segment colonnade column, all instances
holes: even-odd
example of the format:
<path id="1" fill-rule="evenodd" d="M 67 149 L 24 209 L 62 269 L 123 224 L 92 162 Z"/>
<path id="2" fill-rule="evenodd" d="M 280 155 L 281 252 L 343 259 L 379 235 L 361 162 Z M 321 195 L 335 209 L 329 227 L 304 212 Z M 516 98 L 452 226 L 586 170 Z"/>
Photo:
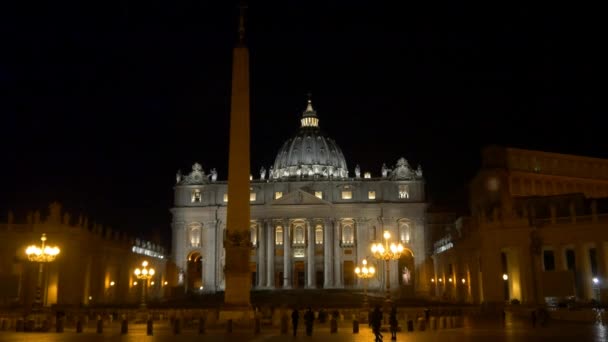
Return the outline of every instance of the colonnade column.
<path id="1" fill-rule="evenodd" d="M 204 290 L 207 292 L 213 292 L 217 290 L 216 277 L 215 278 L 217 262 L 216 258 L 217 254 L 217 247 L 215 243 L 217 231 L 216 227 L 217 225 L 217 221 L 210 221 L 203 229 L 204 234 L 203 241 L 204 252 L 205 256 L 204 258 L 203 281 Z"/>
<path id="2" fill-rule="evenodd" d="M 308 272 L 307 281 L 307 288 L 315 288 L 315 236 L 314 229 L 315 231 L 314 225 L 312 225 L 310 220 L 306 220 L 306 227 L 308 234 L 307 241 L 308 239 L 307 252 L 307 274 Z"/>
<path id="3" fill-rule="evenodd" d="M 266 279 L 266 261 L 265 263 L 266 255 L 266 240 L 265 242 L 266 222 L 264 221 L 259 221 L 256 226 L 257 246 L 257 287 L 261 288 L 265 287 Z"/>
<path id="4" fill-rule="evenodd" d="M 323 230 L 324 234 L 323 244 L 324 250 L 324 288 L 329 288 L 333 287 L 333 264 L 332 262 L 333 258 L 332 249 L 333 251 L 332 238 L 333 232 L 331 223 L 327 218 L 324 222 Z"/>
<path id="5" fill-rule="evenodd" d="M 267 263 L 266 272 L 267 270 L 266 279 L 266 286 L 269 288 L 274 288 L 275 282 L 275 230 L 274 223 L 269 220 L 265 222 L 266 228 L 266 241 Z"/>
<path id="6" fill-rule="evenodd" d="M 283 227 L 283 235 L 284 239 L 283 248 L 284 253 L 283 258 L 284 256 L 283 268 L 284 266 L 283 275 L 283 288 L 287 289 L 291 288 L 292 281 L 291 277 L 292 265 L 291 239 L 290 235 L 291 226 L 291 222 L 287 222 Z"/>
<path id="7" fill-rule="evenodd" d="M 333 221 L 332 228 L 334 235 L 333 243 L 334 243 L 334 286 L 337 288 L 343 288 L 342 281 L 342 253 L 340 243 L 341 245 L 341 222 L 337 222 Z"/>

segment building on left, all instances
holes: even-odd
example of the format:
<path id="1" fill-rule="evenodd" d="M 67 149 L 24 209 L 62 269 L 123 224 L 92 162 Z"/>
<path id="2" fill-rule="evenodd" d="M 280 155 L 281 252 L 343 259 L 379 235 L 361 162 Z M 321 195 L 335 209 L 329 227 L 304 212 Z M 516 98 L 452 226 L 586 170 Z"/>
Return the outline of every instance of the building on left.
<path id="1" fill-rule="evenodd" d="M 41 234 L 46 234 L 48 244 L 57 246 L 62 250 L 55 260 L 45 265 L 43 269 L 41 299 L 45 306 L 57 305 L 62 306 L 137 304 L 142 299 L 143 282 L 135 276 L 134 271 L 145 259 L 156 271 L 154 277 L 150 280 L 146 289 L 146 300 L 159 300 L 168 294 L 171 282 L 167 274 L 166 252 L 163 247 L 138 239 L 130 238 L 126 234 L 98 224 L 91 224 L 83 215 L 77 218 L 62 210 L 61 205 L 55 202 L 49 206 L 47 215 L 42 215 L 39 211 L 28 214 L 25 220 L 16 220 L 10 212 L 6 223 L 0 223 L 0 240 L 2 244 L 0 251 L 0 307 L 29 307 L 35 299 L 39 266 L 28 260 L 25 251 L 27 246 L 34 244 L 40 245 Z"/>

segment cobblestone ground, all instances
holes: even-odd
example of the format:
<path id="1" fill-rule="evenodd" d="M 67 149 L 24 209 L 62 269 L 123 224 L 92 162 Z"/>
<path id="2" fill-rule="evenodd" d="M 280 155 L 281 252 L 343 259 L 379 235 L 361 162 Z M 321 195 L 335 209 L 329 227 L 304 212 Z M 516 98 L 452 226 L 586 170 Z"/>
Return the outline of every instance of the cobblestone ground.
<path id="1" fill-rule="evenodd" d="M 93 327 L 88 327 L 82 334 L 76 334 L 73 329 L 69 328 L 63 333 L 21 333 L 0 331 L 0 341 L 7 342 L 33 341 L 38 342 L 70 341 L 78 342 L 115 341 L 168 341 L 172 342 L 191 341 L 236 341 L 240 342 L 313 341 L 343 342 L 350 341 L 374 341 L 372 333 L 366 325 L 362 325 L 359 334 L 352 334 L 350 325 L 341 325 L 338 334 L 330 334 L 328 327 L 316 327 L 313 337 L 304 336 L 304 331 L 300 330 L 295 338 L 289 335 L 280 335 L 277 329 L 263 331 L 260 335 L 255 336 L 250 332 L 238 331 L 229 335 L 221 331 L 210 330 L 204 335 L 198 335 L 192 330 L 185 330 L 181 335 L 174 335 L 166 324 L 157 324 L 155 328 L 155 336 L 146 336 L 145 325 L 130 325 L 129 330 L 129 335 L 121 336 L 118 325 L 106 328 L 103 335 L 96 334 Z M 433 331 L 403 332 L 398 333 L 397 341 L 439 341 L 443 342 L 458 341 L 489 341 L 493 342 L 508 341 L 582 341 L 608 341 L 608 329 L 602 325 L 581 324 L 558 322 L 552 322 L 543 327 L 532 327 L 529 322 L 508 319 L 505 323 L 499 320 L 478 320 L 467 320 L 464 328 L 446 329 Z M 390 341 L 390 333 L 384 333 L 384 341 Z"/>

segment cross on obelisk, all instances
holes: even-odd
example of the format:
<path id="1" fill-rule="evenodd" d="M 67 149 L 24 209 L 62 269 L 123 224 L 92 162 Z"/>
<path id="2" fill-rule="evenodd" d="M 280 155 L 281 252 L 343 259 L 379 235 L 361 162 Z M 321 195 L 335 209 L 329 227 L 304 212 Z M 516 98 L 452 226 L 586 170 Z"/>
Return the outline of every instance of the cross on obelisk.
<path id="1" fill-rule="evenodd" d="M 224 244 L 226 254 L 225 273 L 225 289 L 224 310 L 242 312 L 250 310 L 250 298 L 251 272 L 249 266 L 249 259 L 251 251 L 250 234 L 250 178 L 250 121 L 249 80 L 249 59 L 248 50 L 244 41 L 244 13 L 245 7 L 242 3 L 240 7 L 239 41 L 233 52 L 232 83 L 230 122 L 229 153 L 227 218 L 227 229 Z"/>

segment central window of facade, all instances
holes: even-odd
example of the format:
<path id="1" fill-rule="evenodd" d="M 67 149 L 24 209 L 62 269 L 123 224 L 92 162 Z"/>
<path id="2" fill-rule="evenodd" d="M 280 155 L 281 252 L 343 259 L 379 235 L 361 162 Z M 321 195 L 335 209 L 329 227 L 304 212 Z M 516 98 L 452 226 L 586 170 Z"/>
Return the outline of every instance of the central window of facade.
<path id="1" fill-rule="evenodd" d="M 257 194 L 255 192 L 251 192 L 250 195 L 250 202 L 252 202 L 256 201 Z"/>
<path id="2" fill-rule="evenodd" d="M 346 191 L 346 190 L 341 192 L 341 198 L 344 199 L 352 199 L 352 191 Z"/>
<path id="3" fill-rule="evenodd" d="M 403 185 L 399 185 L 399 190 L 398 195 L 399 199 L 407 199 L 410 197 L 409 190 L 409 186 L 406 184 L 401 184 Z"/>
<path id="4" fill-rule="evenodd" d="M 368 192 L 368 199 L 372 200 L 376 199 L 376 192 L 373 190 L 369 191 Z"/>
<path id="5" fill-rule="evenodd" d="M 278 226 L 275 231 L 275 244 L 278 245 L 283 245 L 283 228 L 284 227 Z"/>
<path id="6" fill-rule="evenodd" d="M 303 226 L 299 225 L 298 225 L 294 227 L 293 244 L 296 245 L 304 245 L 305 243 L 305 230 Z"/>
<path id="7" fill-rule="evenodd" d="M 315 196 L 320 199 L 323 199 L 323 192 L 321 191 L 315 191 Z"/>
<path id="8" fill-rule="evenodd" d="M 276 191 L 278 192 L 275 192 L 275 199 L 280 199 L 283 195 L 284 194 L 280 191 Z"/>
<path id="9" fill-rule="evenodd" d="M 195 189 L 192 191 L 192 195 L 191 202 L 194 203 L 200 203 L 202 199 L 201 190 L 199 189 Z"/>
<path id="10" fill-rule="evenodd" d="M 399 230 L 399 235 L 400 241 L 404 243 L 408 243 L 410 242 L 411 234 L 409 224 L 405 223 L 404 223 L 400 225 Z"/>
<path id="11" fill-rule="evenodd" d="M 315 229 L 315 244 L 320 245 L 324 244 L 323 243 L 323 229 L 321 225 L 317 225 Z"/>
<path id="12" fill-rule="evenodd" d="M 200 247 L 201 245 L 201 230 L 202 226 L 198 223 L 194 223 L 190 225 L 189 234 L 189 239 L 191 248 L 192 247 Z"/>
<path id="13" fill-rule="evenodd" d="M 347 245 L 353 245 L 354 243 L 354 229 L 352 225 L 351 224 L 347 224 L 342 227 L 342 244 Z"/>

